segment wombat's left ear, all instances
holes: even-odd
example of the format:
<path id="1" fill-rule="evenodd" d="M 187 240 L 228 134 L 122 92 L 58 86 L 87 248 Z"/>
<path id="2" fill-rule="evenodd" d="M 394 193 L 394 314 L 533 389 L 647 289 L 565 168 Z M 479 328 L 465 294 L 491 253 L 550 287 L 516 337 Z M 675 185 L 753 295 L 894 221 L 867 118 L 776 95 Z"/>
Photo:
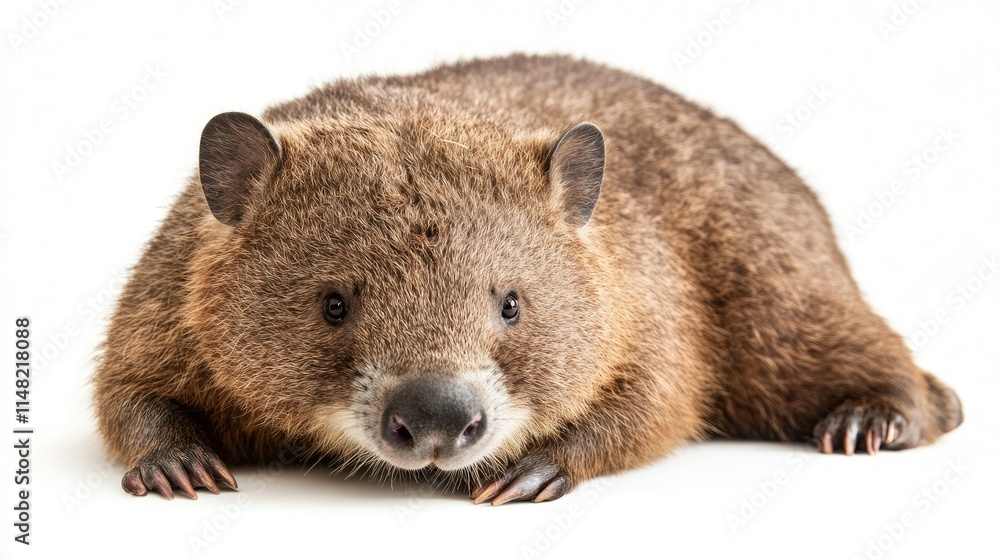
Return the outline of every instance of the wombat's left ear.
<path id="1" fill-rule="evenodd" d="M 567 131 L 557 142 L 551 152 L 548 165 L 550 184 L 565 214 L 565 220 L 570 226 L 581 227 L 588 222 L 593 213 L 599 198 L 605 163 L 605 148 L 603 134 L 597 126 L 587 121 L 576 125 Z"/>
<path id="2" fill-rule="evenodd" d="M 249 114 L 238 112 L 227 112 L 213 117 L 205 127 L 200 140 L 199 169 L 200 180 L 206 200 L 214 216 L 224 224 L 234 226 L 239 223 L 243 215 L 255 182 L 269 179 L 281 160 L 281 145 L 265 124 Z"/>

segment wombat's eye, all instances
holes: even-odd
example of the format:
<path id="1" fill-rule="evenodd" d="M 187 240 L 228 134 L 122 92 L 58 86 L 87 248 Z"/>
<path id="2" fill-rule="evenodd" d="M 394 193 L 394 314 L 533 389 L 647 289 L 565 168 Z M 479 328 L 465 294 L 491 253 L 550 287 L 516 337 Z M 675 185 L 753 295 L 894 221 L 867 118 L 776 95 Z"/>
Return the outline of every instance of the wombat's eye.
<path id="1" fill-rule="evenodd" d="M 519 313 L 519 305 L 515 294 L 512 292 L 506 296 L 503 302 L 501 310 L 501 316 L 507 324 L 512 324 L 517 321 Z"/>
<path id="2" fill-rule="evenodd" d="M 331 293 L 326 296 L 324 303 L 324 316 L 326 320 L 332 324 L 337 324 L 343 321 L 347 314 L 346 306 L 341 296 L 336 293 Z"/>

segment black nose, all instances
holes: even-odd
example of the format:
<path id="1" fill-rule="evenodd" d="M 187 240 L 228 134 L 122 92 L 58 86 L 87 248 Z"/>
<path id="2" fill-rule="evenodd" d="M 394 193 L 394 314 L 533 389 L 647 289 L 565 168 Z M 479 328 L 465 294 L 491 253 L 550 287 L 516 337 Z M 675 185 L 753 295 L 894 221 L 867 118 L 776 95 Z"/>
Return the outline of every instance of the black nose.
<path id="1" fill-rule="evenodd" d="M 486 431 L 487 419 L 479 399 L 469 386 L 459 381 L 431 376 L 425 376 L 408 380 L 397 387 L 390 395 L 381 419 L 381 433 L 385 441 L 398 452 L 410 455 L 415 459 L 441 459 L 450 457 L 474 445 Z"/>

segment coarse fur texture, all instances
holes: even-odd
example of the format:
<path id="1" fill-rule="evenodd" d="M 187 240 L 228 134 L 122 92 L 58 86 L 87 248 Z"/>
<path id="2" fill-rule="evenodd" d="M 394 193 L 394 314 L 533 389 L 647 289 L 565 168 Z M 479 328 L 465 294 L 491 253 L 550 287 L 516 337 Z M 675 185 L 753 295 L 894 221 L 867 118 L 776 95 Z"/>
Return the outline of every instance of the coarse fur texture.
<path id="1" fill-rule="evenodd" d="M 684 442 L 715 436 L 815 442 L 823 452 L 908 448 L 933 441 L 962 423 L 961 405 L 953 391 L 915 365 L 902 339 L 864 303 L 815 194 L 783 162 L 733 124 L 632 73 L 568 57 L 517 55 L 442 66 L 414 76 L 342 79 L 266 111 L 260 121 L 244 115 L 217 116 L 203 134 L 201 169 L 183 192 L 134 270 L 113 317 L 94 382 L 99 428 L 114 458 L 127 466 L 124 489 L 141 496 L 151 489 L 167 496 L 235 482 L 224 465 L 271 460 L 292 445 L 300 457 L 395 473 L 377 418 L 398 385 L 422 375 L 463 382 L 488 419 L 480 446 L 441 468 L 416 465 L 468 486 L 477 502 L 556 498 L 584 480 L 653 462 Z M 349 312 L 340 325 L 324 319 L 324 301 L 333 293 Z M 514 294 L 520 307 L 516 323 L 505 324 L 497 311 Z"/>

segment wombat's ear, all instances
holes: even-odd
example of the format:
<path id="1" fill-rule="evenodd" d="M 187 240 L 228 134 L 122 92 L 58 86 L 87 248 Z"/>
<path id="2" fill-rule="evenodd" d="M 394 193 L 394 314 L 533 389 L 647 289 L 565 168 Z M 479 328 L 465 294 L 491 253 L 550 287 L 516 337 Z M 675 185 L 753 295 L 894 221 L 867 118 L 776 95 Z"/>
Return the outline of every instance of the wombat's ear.
<path id="1" fill-rule="evenodd" d="M 233 226 L 239 223 L 243 215 L 253 183 L 258 180 L 267 180 L 271 175 L 281 160 L 281 146 L 274 134 L 260 121 L 249 114 L 238 112 L 226 112 L 213 117 L 204 128 L 200 142 L 199 169 L 200 181 L 208 204 L 215 217 L 224 224 Z"/>
<path id="2" fill-rule="evenodd" d="M 605 163 L 605 148 L 603 134 L 597 126 L 587 121 L 576 125 L 567 131 L 557 142 L 551 152 L 548 165 L 550 183 L 565 213 L 565 220 L 570 226 L 580 227 L 586 224 L 592 215 L 599 198 Z"/>

